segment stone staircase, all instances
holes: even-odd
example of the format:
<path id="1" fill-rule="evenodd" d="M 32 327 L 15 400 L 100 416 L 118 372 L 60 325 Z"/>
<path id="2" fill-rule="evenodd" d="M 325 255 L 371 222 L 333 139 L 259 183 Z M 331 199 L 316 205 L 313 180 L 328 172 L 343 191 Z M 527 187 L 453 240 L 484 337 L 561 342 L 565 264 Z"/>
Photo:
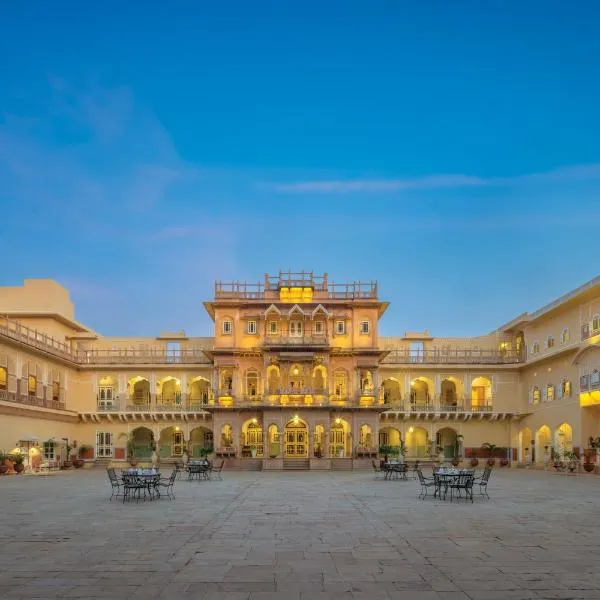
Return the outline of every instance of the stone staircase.
<path id="1" fill-rule="evenodd" d="M 261 471 L 262 469 L 263 463 L 262 459 L 243 459 L 243 470 L 254 471 Z"/>
<path id="2" fill-rule="evenodd" d="M 331 458 L 331 470 L 353 470 L 353 463 L 352 459 L 338 458 Z"/>
<path id="3" fill-rule="evenodd" d="M 283 470 L 309 470 L 310 466 L 309 459 L 297 458 L 283 458 Z"/>

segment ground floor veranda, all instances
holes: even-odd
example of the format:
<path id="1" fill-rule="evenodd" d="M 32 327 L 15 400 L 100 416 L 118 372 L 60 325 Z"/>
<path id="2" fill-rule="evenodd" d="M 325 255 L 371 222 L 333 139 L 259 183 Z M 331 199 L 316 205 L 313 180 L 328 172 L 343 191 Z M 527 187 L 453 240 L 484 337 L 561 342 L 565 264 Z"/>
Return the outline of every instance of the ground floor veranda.
<path id="1" fill-rule="evenodd" d="M 223 481 L 176 482 L 174 500 L 135 503 L 107 502 L 110 490 L 104 469 L 92 469 L 45 475 L 0 478 L 0 504 L 11 508 L 0 513 L 0 531 L 5 542 L 0 547 L 0 597 L 6 600 L 73 598 L 180 600 L 188 598 L 242 600 L 331 600 L 339 598 L 370 600 L 531 600 L 537 598 L 579 599 L 600 597 L 600 571 L 592 557 L 600 553 L 600 522 L 597 517 L 598 477 L 513 469 L 495 469 L 489 484 L 490 501 L 476 498 L 474 504 L 417 499 L 420 488 L 416 481 L 374 479 L 370 472 L 282 473 L 223 472 Z"/>
<path id="2" fill-rule="evenodd" d="M 134 419 L 110 419 L 101 414 L 94 422 L 65 422 L 4 414 L 0 424 L 0 447 L 8 451 L 19 447 L 44 459 L 65 459 L 67 443 L 86 448 L 83 458 L 89 461 L 107 460 L 126 461 L 130 454 L 142 461 L 151 460 L 154 451 L 159 460 L 180 460 L 208 455 L 229 459 L 241 467 L 258 468 L 249 461 L 261 460 L 264 468 L 279 468 L 283 459 L 311 461 L 312 468 L 348 467 L 339 461 L 352 461 L 354 466 L 386 454 L 395 455 L 402 452 L 407 460 L 449 461 L 456 456 L 466 462 L 472 457 L 487 458 L 483 444 L 495 445 L 494 456 L 498 459 L 506 458 L 512 463 L 546 466 L 555 454 L 574 452 L 581 455 L 594 431 L 582 428 L 579 414 L 569 423 L 562 415 L 520 419 L 494 419 L 494 415 L 481 415 L 475 419 L 405 418 L 370 410 L 291 409 L 280 410 L 216 411 L 191 420 L 164 415 L 148 416 L 136 415 Z"/>

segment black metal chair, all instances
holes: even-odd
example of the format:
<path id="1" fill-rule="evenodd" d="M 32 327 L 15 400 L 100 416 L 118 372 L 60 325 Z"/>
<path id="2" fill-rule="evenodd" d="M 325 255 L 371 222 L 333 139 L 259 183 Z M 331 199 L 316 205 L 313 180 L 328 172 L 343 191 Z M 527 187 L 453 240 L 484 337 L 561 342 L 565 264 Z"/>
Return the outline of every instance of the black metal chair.
<path id="1" fill-rule="evenodd" d="M 492 467 L 486 467 L 483 472 L 482 476 L 474 479 L 474 485 L 478 485 L 479 489 L 480 495 L 484 496 L 489 499 L 489 496 L 487 492 L 487 488 L 489 479 L 492 471 Z"/>
<path id="2" fill-rule="evenodd" d="M 122 476 L 123 488 L 123 503 L 126 500 L 136 499 L 139 501 L 141 498 L 141 492 L 144 491 L 144 500 L 145 500 L 148 489 L 147 483 L 135 475 L 125 474 Z"/>
<path id="3" fill-rule="evenodd" d="M 219 480 L 222 480 L 222 472 L 224 465 L 224 459 L 222 459 L 219 466 L 218 467 L 214 467 L 214 466 L 210 469 L 210 473 L 214 473 L 218 476 Z"/>
<path id="4" fill-rule="evenodd" d="M 123 495 L 122 488 L 123 488 L 123 484 L 119 479 L 116 473 L 114 468 L 107 468 L 107 472 L 111 485 L 111 495 L 108 501 L 112 501 L 112 497 L 118 497 Z"/>
<path id="5" fill-rule="evenodd" d="M 378 464 L 376 460 L 372 459 L 372 466 L 375 473 L 375 478 L 376 480 L 381 473 L 382 473 L 382 469 L 380 465 Z"/>
<path id="6" fill-rule="evenodd" d="M 155 487 L 157 493 L 160 498 L 162 496 L 161 489 L 165 489 L 165 494 L 170 500 L 175 497 L 173 492 L 174 484 L 178 471 L 174 469 L 169 478 L 161 478 L 156 482 Z"/>
<path id="7" fill-rule="evenodd" d="M 429 478 L 425 477 L 420 469 L 418 469 L 417 474 L 421 487 L 421 492 L 418 497 L 423 499 L 427 496 L 429 488 L 438 486 L 438 484 L 435 478 Z"/>
<path id="8" fill-rule="evenodd" d="M 465 491 L 465 501 L 469 499 L 473 502 L 473 491 L 474 477 L 472 473 L 462 473 L 451 479 L 448 485 L 451 493 L 451 502 L 453 498 L 453 492 L 456 491 L 459 500 L 461 497 L 461 491 Z"/>

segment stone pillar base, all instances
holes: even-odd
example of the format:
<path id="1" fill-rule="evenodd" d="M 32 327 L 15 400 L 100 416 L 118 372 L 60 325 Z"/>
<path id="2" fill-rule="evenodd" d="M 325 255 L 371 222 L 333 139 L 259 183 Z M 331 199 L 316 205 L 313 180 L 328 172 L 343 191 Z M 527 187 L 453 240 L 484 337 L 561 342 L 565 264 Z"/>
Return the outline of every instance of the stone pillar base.
<path id="1" fill-rule="evenodd" d="M 331 470 L 331 460 L 326 458 L 313 458 L 309 459 L 310 465 L 310 470 Z"/>

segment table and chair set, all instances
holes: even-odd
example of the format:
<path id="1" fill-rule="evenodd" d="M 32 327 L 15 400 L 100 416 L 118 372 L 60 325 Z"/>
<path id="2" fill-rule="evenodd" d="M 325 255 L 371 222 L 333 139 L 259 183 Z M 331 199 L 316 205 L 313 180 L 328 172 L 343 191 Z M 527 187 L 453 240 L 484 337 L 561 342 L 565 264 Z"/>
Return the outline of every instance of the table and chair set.
<path id="1" fill-rule="evenodd" d="M 123 499 L 123 503 L 127 500 L 136 500 L 145 499 L 153 500 L 158 499 L 164 496 L 171 500 L 174 496 L 173 489 L 177 472 L 175 468 L 169 477 L 162 477 L 160 472 L 156 469 L 122 469 L 119 475 L 114 468 L 108 468 L 107 472 L 110 483 L 112 492 L 109 501 L 114 497 Z"/>
<path id="2" fill-rule="evenodd" d="M 464 497 L 465 501 L 469 500 L 473 503 L 473 492 L 474 488 L 479 488 L 479 495 L 489 499 L 487 488 L 492 469 L 490 467 L 486 467 L 481 475 L 477 476 L 474 469 L 462 469 L 446 467 L 437 467 L 433 469 L 432 477 L 426 477 L 420 469 L 417 472 L 421 488 L 419 498 L 424 499 L 428 496 L 429 491 L 433 489 L 433 498 L 444 500 L 448 499 L 448 491 L 451 502 L 455 497 L 459 500 Z"/>
<path id="3" fill-rule="evenodd" d="M 188 481 L 195 480 L 209 480 L 213 476 L 215 476 L 222 480 L 222 472 L 225 462 L 223 458 L 217 466 L 210 460 L 191 460 L 186 464 L 180 463 L 176 465 L 177 477 L 179 479 L 183 476 L 187 476 Z"/>

